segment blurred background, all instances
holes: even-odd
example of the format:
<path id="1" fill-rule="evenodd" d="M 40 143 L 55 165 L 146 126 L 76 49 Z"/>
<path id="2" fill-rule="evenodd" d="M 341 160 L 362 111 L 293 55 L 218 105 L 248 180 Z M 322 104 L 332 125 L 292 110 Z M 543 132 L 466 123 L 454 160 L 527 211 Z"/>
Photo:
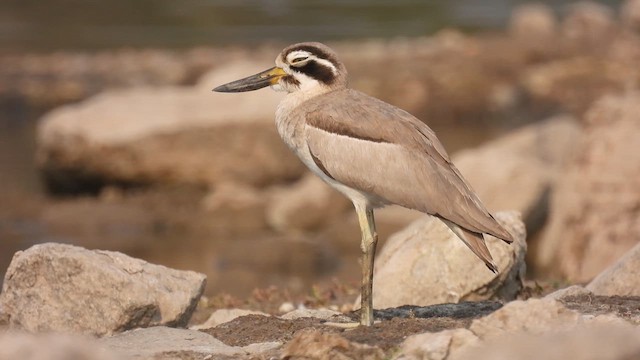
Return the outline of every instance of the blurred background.
<path id="1" fill-rule="evenodd" d="M 556 179 L 570 163 L 590 120 L 589 109 L 603 96 L 634 92 L 638 76 L 640 7 L 638 1 L 544 1 L 533 4 L 512 0 L 293 1 L 285 0 L 109 0 L 2 0 L 0 6 L 0 273 L 6 269 L 14 252 L 44 241 L 70 243 L 90 248 L 116 250 L 157 263 L 208 274 L 207 295 L 226 293 L 242 298 L 257 288 L 276 286 L 296 294 L 308 294 L 313 284 L 358 284 L 359 229 L 348 202 L 311 177 L 279 141 L 272 119 L 279 96 L 267 90 L 232 98 L 209 92 L 216 85 L 269 68 L 282 47 L 297 41 L 325 41 L 337 50 L 350 70 L 352 87 L 407 109 L 434 128 L 450 153 L 460 157 L 462 171 L 494 210 L 514 208 L 523 212 L 530 236 L 529 275 L 532 279 L 584 282 L 638 240 L 635 236 L 604 237 L 621 246 L 594 265 L 584 265 L 582 245 L 565 250 L 574 254 L 574 265 L 562 265 L 553 260 L 559 245 L 552 239 L 575 236 L 577 244 L 593 234 L 566 235 L 561 224 L 548 229 L 554 211 Z M 392 208 L 379 212 L 378 223 L 382 240 L 412 222 L 419 214 Z M 480 170 L 472 164 L 489 164 L 492 160 L 473 158 L 491 153 L 471 150 L 479 146 L 495 146 L 510 157 Z"/>

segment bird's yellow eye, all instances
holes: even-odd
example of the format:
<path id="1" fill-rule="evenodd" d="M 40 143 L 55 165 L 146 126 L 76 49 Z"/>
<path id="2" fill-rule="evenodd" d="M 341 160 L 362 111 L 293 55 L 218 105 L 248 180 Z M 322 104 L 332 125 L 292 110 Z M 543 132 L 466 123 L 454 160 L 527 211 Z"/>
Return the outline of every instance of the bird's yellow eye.
<path id="1" fill-rule="evenodd" d="M 295 65 L 293 66 L 299 65 L 297 66 L 303 65 L 304 61 L 305 63 L 307 59 L 308 61 L 308 57 L 298 57 L 291 60 L 291 65 Z"/>

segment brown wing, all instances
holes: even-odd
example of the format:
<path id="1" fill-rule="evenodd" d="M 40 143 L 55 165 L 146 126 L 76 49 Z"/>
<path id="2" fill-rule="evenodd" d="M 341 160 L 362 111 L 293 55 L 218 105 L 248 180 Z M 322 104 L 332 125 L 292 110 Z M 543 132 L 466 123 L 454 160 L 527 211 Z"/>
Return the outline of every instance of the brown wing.
<path id="1" fill-rule="evenodd" d="M 430 128 L 408 113 L 391 105 L 353 90 L 341 90 L 316 98 L 305 103 L 306 115 L 305 133 L 311 154 L 322 163 L 324 171 L 335 180 L 353 188 L 370 193 L 393 203 L 446 219 L 472 232 L 487 233 L 509 242 L 513 238 L 490 214 L 452 163 L 444 148 Z"/>

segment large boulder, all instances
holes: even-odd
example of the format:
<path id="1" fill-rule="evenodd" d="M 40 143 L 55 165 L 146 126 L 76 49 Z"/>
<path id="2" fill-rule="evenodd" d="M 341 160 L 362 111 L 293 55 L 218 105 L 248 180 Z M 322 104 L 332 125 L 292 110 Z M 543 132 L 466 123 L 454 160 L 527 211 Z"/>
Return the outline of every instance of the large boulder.
<path id="1" fill-rule="evenodd" d="M 542 122 L 524 127 L 477 148 L 460 151 L 453 156 L 454 162 L 488 208 L 493 212 L 512 208 L 520 212 L 527 227 L 528 232 L 532 233 L 541 228 L 547 216 L 549 194 L 564 165 L 574 150 L 581 131 L 579 124 L 571 116 L 557 116 Z"/>
<path id="2" fill-rule="evenodd" d="M 587 289 L 598 295 L 616 296 L 640 296 L 640 243 L 629 251 L 620 259 L 610 267 L 601 273 L 592 281 L 588 284 Z"/>
<path id="3" fill-rule="evenodd" d="M 6 273 L 0 300 L 2 311 L 7 314 L 10 327 L 27 330 L 31 332 L 56 331 L 101 335 L 114 333 L 137 327 L 145 327 L 157 325 L 186 326 L 204 289 L 206 279 L 204 275 L 189 271 L 180 271 L 153 264 L 115 252 L 98 250 L 92 251 L 69 245 L 48 243 L 31 247 L 27 250 L 16 253 Z"/>
<path id="4" fill-rule="evenodd" d="M 235 181 L 259 185 L 300 177 L 303 169 L 302 165 L 281 141 L 275 129 L 274 114 L 281 95 L 267 90 L 237 96 L 211 92 L 211 88 L 224 82 L 259 71 L 260 65 L 242 63 L 220 69 L 204 78 L 200 87 L 137 88 L 107 92 L 78 104 L 59 108 L 45 115 L 37 130 L 37 161 L 52 189 L 73 191 L 79 186 L 94 187 L 106 182 L 134 183 L 175 182 L 203 185 L 214 185 L 224 181 Z"/>
<path id="5" fill-rule="evenodd" d="M 587 113 L 585 119 L 586 127 L 585 132 L 572 158 L 565 169 L 554 190 L 551 201 L 550 220 L 540 240 L 539 251 L 535 260 L 538 267 L 555 276 L 565 277 L 572 282 L 585 282 L 590 280 L 636 245 L 640 239 L 640 213 L 637 208 L 640 203 L 640 139 L 637 135 L 640 131 L 640 93 L 635 92 L 619 96 L 607 96 L 597 102 Z"/>
<path id="6" fill-rule="evenodd" d="M 526 251 L 525 228 L 517 213 L 513 212 L 496 213 L 496 219 L 514 235 L 515 240 L 513 244 L 509 245 L 498 239 L 490 236 L 486 237 L 487 244 L 499 269 L 499 274 L 492 273 L 449 229 L 443 222 L 433 217 L 425 217 L 390 238 L 382 249 L 376 260 L 374 276 L 373 301 L 375 308 L 382 309 L 410 304 L 421 306 L 467 300 L 504 299 L 513 299 L 521 288 L 525 270 L 524 258 Z"/>

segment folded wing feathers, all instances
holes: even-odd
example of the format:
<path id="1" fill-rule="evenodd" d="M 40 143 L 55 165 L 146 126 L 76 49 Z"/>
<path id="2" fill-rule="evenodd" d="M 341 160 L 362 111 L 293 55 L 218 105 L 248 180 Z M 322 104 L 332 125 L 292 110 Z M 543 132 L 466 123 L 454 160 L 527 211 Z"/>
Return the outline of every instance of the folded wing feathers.
<path id="1" fill-rule="evenodd" d="M 401 175 L 406 176 L 416 176 L 423 175 L 422 183 L 430 190 L 412 189 L 415 197 L 424 197 L 422 206 L 411 206 L 393 201 L 399 205 L 416 209 L 451 221 L 472 234 L 487 233 L 508 242 L 513 241 L 512 235 L 501 226 L 486 209 L 450 159 L 446 151 L 432 130 L 426 125 L 405 111 L 356 91 L 348 89 L 330 98 L 321 97 L 307 108 L 306 125 L 330 133 L 382 145 L 387 144 L 399 145 L 421 161 L 411 163 L 421 168 Z M 476 241 L 464 241 L 479 257 L 490 262 L 490 254 L 481 250 L 482 246 L 472 246 Z M 311 153 L 327 166 L 331 163 L 323 158 L 322 150 L 318 145 Z M 336 178 L 337 182 L 358 176 L 368 181 L 368 173 L 358 174 L 349 173 L 345 179 Z M 439 202 L 429 198 L 429 193 L 438 195 Z M 384 198 L 385 194 L 379 193 L 374 195 Z M 371 166 L 384 166 L 384 164 L 371 164 Z M 465 233 L 467 239 L 474 236 Z M 362 157 L 363 162 L 372 161 Z M 398 162 L 402 156 L 398 153 Z M 310 147 L 314 144 L 310 140 Z M 336 109 L 348 109 L 344 111 Z M 359 189 L 366 191 L 371 189 Z"/>

